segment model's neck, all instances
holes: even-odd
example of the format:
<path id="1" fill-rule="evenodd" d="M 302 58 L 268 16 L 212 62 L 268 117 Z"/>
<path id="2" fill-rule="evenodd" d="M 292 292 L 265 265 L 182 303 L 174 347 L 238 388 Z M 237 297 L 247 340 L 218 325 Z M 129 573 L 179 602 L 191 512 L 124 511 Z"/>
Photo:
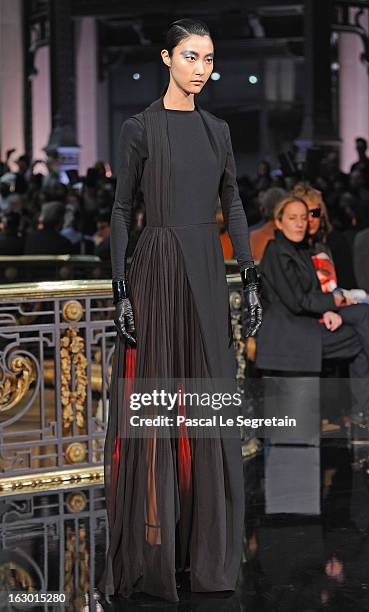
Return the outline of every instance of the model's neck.
<path id="1" fill-rule="evenodd" d="M 191 111 L 195 109 L 194 94 L 189 94 L 178 88 L 175 84 L 170 83 L 166 92 L 163 98 L 164 108 L 168 109 L 177 110 Z"/>

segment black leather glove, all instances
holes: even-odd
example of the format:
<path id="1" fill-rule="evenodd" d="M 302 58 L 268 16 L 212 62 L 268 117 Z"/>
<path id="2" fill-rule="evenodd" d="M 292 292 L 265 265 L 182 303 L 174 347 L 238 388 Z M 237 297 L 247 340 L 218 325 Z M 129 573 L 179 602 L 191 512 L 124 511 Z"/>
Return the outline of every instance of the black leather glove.
<path id="1" fill-rule="evenodd" d="M 257 272 L 255 267 L 251 266 L 241 271 L 241 276 L 243 284 L 243 288 L 245 309 L 244 309 L 246 328 L 244 335 L 246 338 L 250 336 L 255 336 L 262 323 L 262 308 L 260 300 L 260 288 L 261 284 L 260 277 Z"/>
<path id="2" fill-rule="evenodd" d="M 114 319 L 114 323 L 121 338 L 124 342 L 128 341 L 131 345 L 136 346 L 134 317 L 132 306 L 128 296 L 126 282 L 124 278 L 123 280 L 112 280 L 113 294 L 113 300 L 116 307 Z"/>

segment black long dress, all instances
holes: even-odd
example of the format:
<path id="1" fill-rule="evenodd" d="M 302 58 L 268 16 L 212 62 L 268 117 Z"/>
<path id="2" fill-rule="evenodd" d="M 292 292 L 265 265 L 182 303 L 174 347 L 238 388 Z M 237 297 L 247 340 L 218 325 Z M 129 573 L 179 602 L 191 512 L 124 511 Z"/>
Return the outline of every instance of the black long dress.
<path id="1" fill-rule="evenodd" d="M 110 546 L 104 575 L 99 587 L 104 593 L 129 595 L 134 591 L 142 591 L 172 601 L 178 601 L 175 571 L 189 563 L 192 591 L 221 591 L 235 589 L 241 556 L 244 506 L 240 436 L 174 440 L 160 437 L 132 438 L 127 436 L 127 396 L 137 379 L 176 379 L 235 378 L 236 364 L 230 329 L 228 291 L 215 214 L 220 199 L 235 253 L 241 268 L 251 263 L 246 216 L 238 194 L 234 161 L 227 124 L 198 107 L 193 111 L 165 110 L 161 98 L 143 112 L 126 121 L 122 126 L 119 174 L 111 227 L 111 245 L 113 279 L 122 278 L 132 204 L 136 190 L 140 186 L 145 200 L 147 223 L 136 246 L 128 276 L 129 289 L 136 325 L 137 349 L 130 348 L 117 337 L 111 384 L 110 411 L 105 451 L 105 474 L 110 533 Z"/>

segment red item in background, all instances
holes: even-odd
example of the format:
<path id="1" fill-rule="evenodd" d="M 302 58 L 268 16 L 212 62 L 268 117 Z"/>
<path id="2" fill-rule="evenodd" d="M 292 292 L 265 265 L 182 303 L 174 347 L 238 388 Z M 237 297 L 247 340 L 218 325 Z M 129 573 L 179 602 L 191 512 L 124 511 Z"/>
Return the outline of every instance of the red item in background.
<path id="1" fill-rule="evenodd" d="M 337 288 L 337 279 L 335 267 L 333 261 L 329 258 L 328 254 L 322 252 L 312 256 L 312 260 L 323 292 L 326 293 L 330 292 Z"/>
<path id="2" fill-rule="evenodd" d="M 125 418 L 129 410 L 129 397 L 133 389 L 133 383 L 135 375 L 136 349 L 129 346 L 126 351 L 125 373 L 124 376 L 126 383 L 124 387 L 123 410 L 124 414 L 123 418 Z M 112 493 L 115 497 L 117 486 L 117 480 L 120 467 L 122 438 L 118 437 L 115 440 L 114 450 L 112 462 Z M 113 509 L 115 507 L 116 500 L 114 496 Z"/>
<path id="3" fill-rule="evenodd" d="M 224 260 L 232 259 L 233 257 L 233 248 L 228 232 L 224 232 L 220 234 L 220 237 Z"/>

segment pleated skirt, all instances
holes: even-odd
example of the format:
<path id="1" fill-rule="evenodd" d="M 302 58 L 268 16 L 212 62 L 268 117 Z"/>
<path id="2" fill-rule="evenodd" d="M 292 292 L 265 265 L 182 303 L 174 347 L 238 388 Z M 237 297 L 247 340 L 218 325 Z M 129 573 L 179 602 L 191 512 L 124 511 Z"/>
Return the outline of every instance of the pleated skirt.
<path id="1" fill-rule="evenodd" d="M 146 227 L 136 247 L 128 279 L 136 326 L 137 348 L 128 347 L 117 336 L 111 381 L 109 416 L 105 449 L 105 480 L 110 537 L 110 543 L 104 575 L 99 585 L 100 590 L 108 595 L 119 594 L 127 597 L 138 590 L 173 602 L 178 601 L 175 573 L 189 567 L 191 590 L 202 592 L 234 589 L 235 584 L 226 577 L 225 566 L 229 556 L 226 521 L 227 510 L 232 504 L 232 491 L 228 490 L 223 455 L 223 441 L 219 438 L 191 438 L 183 430 L 180 437 L 159 437 L 153 432 L 151 437 L 128 437 L 126 425 L 129 414 L 128 397 L 138 379 L 159 379 L 206 378 L 211 376 L 206 355 L 206 348 L 180 248 L 174 232 L 168 227 Z"/>

